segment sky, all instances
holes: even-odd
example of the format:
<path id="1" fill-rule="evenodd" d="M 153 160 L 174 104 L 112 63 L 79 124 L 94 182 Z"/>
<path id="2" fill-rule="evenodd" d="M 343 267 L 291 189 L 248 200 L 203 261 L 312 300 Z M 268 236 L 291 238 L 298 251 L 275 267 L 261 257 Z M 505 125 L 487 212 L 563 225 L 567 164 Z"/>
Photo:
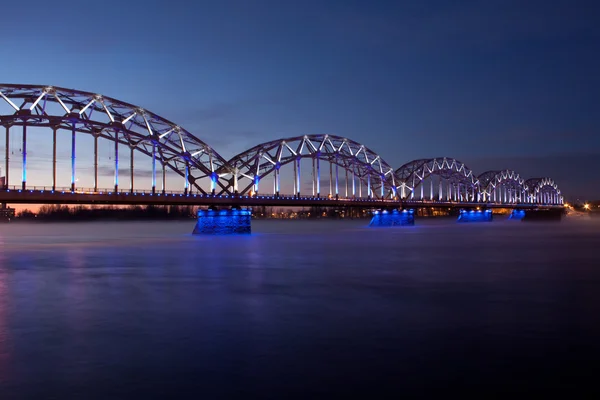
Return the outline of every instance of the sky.
<path id="1" fill-rule="evenodd" d="M 309 134 L 331 134 L 344 136 L 368 146 L 395 168 L 418 158 L 451 157 L 461 160 L 478 174 L 487 170 L 513 169 L 524 177 L 551 176 L 568 198 L 600 199 L 600 4 L 594 1 L 560 1 L 351 1 L 258 1 L 119 1 L 83 2 L 73 6 L 60 1 L 33 1 L 2 4 L 0 82 L 52 85 L 99 93 L 143 107 L 186 128 L 214 148 L 226 159 L 256 144 L 285 137 Z"/>

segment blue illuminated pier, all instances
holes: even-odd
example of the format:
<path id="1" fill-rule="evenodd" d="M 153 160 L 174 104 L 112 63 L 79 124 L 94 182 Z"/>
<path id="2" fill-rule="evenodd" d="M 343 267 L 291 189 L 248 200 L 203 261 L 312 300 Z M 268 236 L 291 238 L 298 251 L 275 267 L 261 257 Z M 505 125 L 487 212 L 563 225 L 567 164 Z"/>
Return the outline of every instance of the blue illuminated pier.
<path id="1" fill-rule="evenodd" d="M 394 209 L 392 210 L 377 210 L 373 212 L 373 216 L 369 225 L 370 226 L 378 227 L 381 226 L 410 226 L 414 225 L 414 209 L 406 209 L 402 210 Z"/>
<path id="2" fill-rule="evenodd" d="M 461 209 L 458 218 L 458 222 L 490 222 L 493 218 L 493 214 L 491 209 L 479 210 L 469 209 L 471 210 Z"/>
<path id="3" fill-rule="evenodd" d="M 522 210 L 516 209 L 512 211 L 509 217 L 509 219 L 514 220 L 523 220 L 526 214 L 525 210 Z"/>
<path id="4" fill-rule="evenodd" d="M 206 234 L 211 235 L 244 234 L 251 234 L 251 221 L 252 213 L 250 209 L 237 209 L 227 209 L 217 210 L 213 209 L 203 210 L 198 210 L 197 221 L 193 234 L 198 235 Z"/>

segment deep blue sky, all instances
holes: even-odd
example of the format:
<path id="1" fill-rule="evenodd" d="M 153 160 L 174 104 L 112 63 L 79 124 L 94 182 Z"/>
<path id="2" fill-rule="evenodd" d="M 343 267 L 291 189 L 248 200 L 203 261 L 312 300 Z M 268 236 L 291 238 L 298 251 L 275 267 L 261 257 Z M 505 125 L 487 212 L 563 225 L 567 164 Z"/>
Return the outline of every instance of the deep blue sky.
<path id="1" fill-rule="evenodd" d="M 489 169 L 513 168 L 526 177 L 550 175 L 569 196 L 600 197 L 600 6 L 593 1 L 319 1 L 106 1 L 95 2 L 15 1 L 2 4 L 0 81 L 7 83 L 38 83 L 93 91 L 142 106 L 189 129 L 227 158 L 257 143 L 282 137 L 314 133 L 328 133 L 349 137 L 379 152 L 386 161 L 397 167 L 415 158 L 446 156 L 459 158 L 479 173 Z"/>

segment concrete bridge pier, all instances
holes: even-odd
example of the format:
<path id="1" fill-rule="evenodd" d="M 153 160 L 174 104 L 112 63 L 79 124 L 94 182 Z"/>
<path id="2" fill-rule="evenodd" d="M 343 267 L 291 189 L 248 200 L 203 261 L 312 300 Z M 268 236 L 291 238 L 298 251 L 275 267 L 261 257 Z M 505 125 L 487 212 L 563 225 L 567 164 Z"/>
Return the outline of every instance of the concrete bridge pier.
<path id="1" fill-rule="evenodd" d="M 399 209 L 395 208 L 393 209 L 379 209 L 374 211 L 373 216 L 369 225 L 374 227 L 393 226 L 410 226 L 414 225 L 414 209 Z"/>
<path id="2" fill-rule="evenodd" d="M 217 235 L 240 234 L 251 234 L 251 226 L 252 210 L 248 208 L 243 209 L 233 207 L 231 208 L 221 209 L 211 208 L 198 210 L 197 217 L 197 222 L 193 232 L 194 235 Z"/>
<path id="3" fill-rule="evenodd" d="M 460 209 L 458 217 L 457 222 L 491 222 L 493 219 L 493 213 L 491 209 L 482 209 L 478 208 L 474 209 L 472 208 L 470 209 Z"/>

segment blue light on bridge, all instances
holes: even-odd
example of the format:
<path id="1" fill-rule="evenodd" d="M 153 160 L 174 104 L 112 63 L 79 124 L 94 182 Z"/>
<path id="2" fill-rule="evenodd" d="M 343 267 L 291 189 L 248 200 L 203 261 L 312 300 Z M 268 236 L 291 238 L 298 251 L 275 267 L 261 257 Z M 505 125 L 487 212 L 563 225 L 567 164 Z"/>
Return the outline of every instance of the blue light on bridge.
<path id="1" fill-rule="evenodd" d="M 198 219 L 193 234 L 208 234 L 212 235 L 229 234 L 251 234 L 251 210 L 247 209 L 210 210 L 198 210 Z"/>
<path id="2" fill-rule="evenodd" d="M 470 210 L 461 209 L 459 213 L 458 220 L 456 221 L 463 222 L 481 222 L 492 221 L 493 214 L 491 209 L 481 210 L 477 209 L 477 210 L 470 209 Z"/>
<path id="3" fill-rule="evenodd" d="M 405 209 L 401 211 L 395 209 L 390 211 L 388 210 L 377 210 L 373 212 L 373 216 L 369 225 L 370 226 L 380 227 L 387 226 L 410 226 L 414 225 L 414 209 Z"/>
<path id="4" fill-rule="evenodd" d="M 522 220 L 525 216 L 526 213 L 525 210 L 513 210 L 510 215 L 509 218 L 510 219 L 518 220 Z"/>

